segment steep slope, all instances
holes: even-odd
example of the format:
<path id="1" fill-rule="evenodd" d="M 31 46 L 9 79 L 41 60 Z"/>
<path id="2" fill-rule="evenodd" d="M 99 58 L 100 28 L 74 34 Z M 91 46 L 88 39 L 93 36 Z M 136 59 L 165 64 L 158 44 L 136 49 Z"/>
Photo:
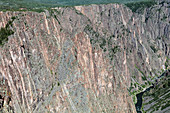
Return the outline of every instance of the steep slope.
<path id="1" fill-rule="evenodd" d="M 147 81 L 141 78 L 145 77 L 148 81 L 152 82 L 152 76 L 153 78 L 163 69 L 167 69 L 169 65 L 170 49 L 170 37 L 169 26 L 170 20 L 169 16 L 170 14 L 169 3 L 165 2 L 144 10 L 144 14 L 138 14 L 134 13 L 128 8 L 123 5 L 116 4 L 98 5 L 66 7 L 47 10 L 41 13 L 31 12 L 0 12 L 0 28 L 4 28 L 10 20 L 15 17 L 15 19 L 10 27 L 14 34 L 8 37 L 8 42 L 0 48 L 0 75 L 8 84 L 9 90 L 4 98 L 10 98 L 8 99 L 3 99 L 4 103 L 9 103 L 7 107 L 3 111 L 11 109 L 17 113 L 26 112 L 40 113 L 47 112 L 94 112 L 98 113 L 102 112 L 129 113 L 136 112 L 134 103 L 127 89 L 135 82 L 132 81 L 136 81 L 141 84 L 145 83 Z M 135 90 L 140 89 L 137 86 Z M 132 79 L 134 75 L 136 79 Z M 149 86 L 149 82 L 145 84 Z"/>
<path id="2" fill-rule="evenodd" d="M 150 112 L 165 113 L 169 113 L 170 111 L 170 97 L 169 99 L 170 95 L 170 69 L 168 72 L 163 75 L 166 77 L 161 78 L 155 85 L 154 83 L 154 88 L 152 88 L 143 95 L 144 99 L 143 97 L 144 102 L 143 105 L 143 111 L 147 112 L 145 113 Z"/>
<path id="3" fill-rule="evenodd" d="M 169 97 L 170 97 L 169 92 L 170 94 L 169 90 L 170 82 L 169 76 L 170 78 L 170 70 L 166 70 L 162 75 L 155 79 L 155 83 L 154 81 L 151 86 L 147 88 L 143 91 L 139 93 L 136 95 L 137 101 L 137 103 L 135 105 L 137 113 L 143 113 L 141 112 L 145 113 L 149 112 L 150 113 L 156 112 L 157 113 L 168 113 L 170 112 Z"/>

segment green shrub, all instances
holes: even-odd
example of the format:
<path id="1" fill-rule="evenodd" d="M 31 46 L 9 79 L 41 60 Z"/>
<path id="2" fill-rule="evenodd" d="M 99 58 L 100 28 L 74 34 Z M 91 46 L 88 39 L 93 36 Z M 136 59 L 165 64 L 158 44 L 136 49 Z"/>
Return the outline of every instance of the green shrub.
<path id="1" fill-rule="evenodd" d="M 150 47 L 154 52 L 155 53 L 158 51 L 154 46 L 150 46 Z"/>
<path id="2" fill-rule="evenodd" d="M 9 28 L 12 27 L 12 24 L 15 18 L 15 17 L 10 18 L 13 19 L 9 21 L 3 29 L 3 26 L 0 30 L 0 44 L 2 47 L 5 43 L 6 42 L 8 41 L 8 36 L 12 35 L 13 33 L 14 35 L 14 31 Z"/>

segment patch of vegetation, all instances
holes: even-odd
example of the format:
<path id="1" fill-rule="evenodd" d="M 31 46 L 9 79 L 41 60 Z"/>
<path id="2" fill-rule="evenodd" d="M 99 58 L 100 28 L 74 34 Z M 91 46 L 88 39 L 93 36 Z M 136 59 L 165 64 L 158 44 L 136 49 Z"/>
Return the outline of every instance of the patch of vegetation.
<path id="1" fill-rule="evenodd" d="M 87 25 L 84 30 L 86 31 L 86 33 L 91 35 L 90 40 L 91 44 L 94 45 L 98 43 L 100 38 L 98 37 L 100 37 L 98 32 L 95 31 L 92 26 L 88 25 Z"/>
<path id="2" fill-rule="evenodd" d="M 0 78 L 0 113 L 13 113 L 12 110 L 13 112 L 13 107 L 8 103 L 10 103 L 12 98 L 11 97 L 12 95 L 8 84 L 7 80 L 1 77 Z"/>
<path id="3" fill-rule="evenodd" d="M 58 81 L 58 86 L 60 86 L 60 83 Z"/>
<path id="4" fill-rule="evenodd" d="M 35 8 L 37 9 L 33 8 L 22 8 L 24 9 L 20 8 L 21 9 L 17 8 L 4 8 L 4 10 L 1 6 L 0 9 L 0 11 L 6 12 L 7 11 L 19 11 L 24 12 L 29 11 L 41 13 L 41 12 L 45 12 L 46 11 L 42 8 Z"/>
<path id="5" fill-rule="evenodd" d="M 161 20 L 164 21 L 169 17 L 167 16 L 165 14 Z"/>
<path id="6" fill-rule="evenodd" d="M 144 72 L 142 72 L 139 68 L 139 66 L 138 68 L 136 64 L 135 67 L 144 77 Z"/>
<path id="7" fill-rule="evenodd" d="M 0 44 L 2 47 L 5 43 L 6 42 L 8 41 L 8 36 L 12 35 L 13 33 L 14 35 L 14 31 L 12 30 L 11 29 L 13 21 L 17 18 L 16 17 L 12 17 L 10 21 L 8 21 L 8 22 L 4 28 L 2 27 L 0 30 Z"/>
<path id="8" fill-rule="evenodd" d="M 105 4 L 114 3 L 127 4 L 132 7 L 130 4 L 135 3 L 137 3 L 143 1 L 148 2 L 148 0 L 0 0 L 0 10 L 3 11 L 31 11 L 40 12 L 44 12 L 43 8 L 44 9 L 45 9 L 57 7 L 70 7 L 82 5 L 99 4 Z M 149 3 L 145 4 L 144 3 L 144 7 L 146 4 L 148 7 Z M 81 13 L 80 12 L 76 12 L 76 13 L 81 15 Z"/>
<path id="9" fill-rule="evenodd" d="M 167 58 L 165 64 L 165 68 L 167 71 L 170 63 L 168 62 L 170 62 L 170 58 Z"/>
<path id="10" fill-rule="evenodd" d="M 121 51 L 120 48 L 120 46 L 116 46 L 113 48 L 109 48 L 109 56 L 112 61 L 116 53 Z"/>
<path id="11" fill-rule="evenodd" d="M 136 97 L 136 95 L 142 92 L 146 89 L 150 87 L 152 84 L 152 82 L 147 79 L 145 73 L 144 75 L 144 71 L 143 73 L 135 64 L 135 68 L 142 74 L 141 79 L 142 77 L 143 83 L 142 84 L 137 81 L 136 76 L 132 76 L 132 80 L 131 85 L 127 90 L 129 91 L 129 93 L 133 100 L 134 104 L 138 103 L 137 102 Z M 153 77 L 152 79 L 150 75 L 149 77 L 150 77 L 152 81 Z"/>
<path id="12" fill-rule="evenodd" d="M 100 47 L 103 49 L 106 44 L 106 41 L 103 37 L 101 40 Z"/>
<path id="13" fill-rule="evenodd" d="M 53 71 L 51 70 L 50 71 L 50 72 L 53 76 Z"/>
<path id="14" fill-rule="evenodd" d="M 54 15 L 54 17 L 57 21 L 60 26 L 61 24 L 56 15 Z"/>
<path id="15" fill-rule="evenodd" d="M 159 50 L 154 47 L 155 46 L 150 46 L 150 47 L 154 52 L 155 53 Z"/>
<path id="16" fill-rule="evenodd" d="M 7 6 L 13 8 L 18 8 L 22 7 L 31 8 L 50 7 L 65 6 L 71 6 L 82 5 L 97 4 L 101 4 L 116 3 L 125 3 L 139 1 L 145 1 L 143 0 L 1 0 L 0 2 L 3 3 L 4 6 Z"/>
<path id="17" fill-rule="evenodd" d="M 132 12 L 144 12 L 142 11 L 146 8 L 148 8 L 156 4 L 155 0 L 149 0 L 145 1 L 135 2 L 124 4 L 132 10 Z"/>
<path id="18" fill-rule="evenodd" d="M 40 12 L 44 12 L 44 9 L 47 8 L 54 6 L 53 4 L 47 4 L 36 1 L 28 0 L 3 0 L 3 1 L 1 0 L 0 3 L 1 4 L 0 7 L 0 11 L 31 11 Z"/>
<path id="19" fill-rule="evenodd" d="M 119 46 L 115 46 L 115 47 L 111 49 L 114 55 L 115 53 L 116 55 L 116 51 L 117 53 L 120 49 L 120 47 Z"/>
<path id="20" fill-rule="evenodd" d="M 40 8 L 36 9 L 29 9 L 26 11 L 31 11 L 41 13 L 41 12 L 45 12 L 44 9 Z"/>

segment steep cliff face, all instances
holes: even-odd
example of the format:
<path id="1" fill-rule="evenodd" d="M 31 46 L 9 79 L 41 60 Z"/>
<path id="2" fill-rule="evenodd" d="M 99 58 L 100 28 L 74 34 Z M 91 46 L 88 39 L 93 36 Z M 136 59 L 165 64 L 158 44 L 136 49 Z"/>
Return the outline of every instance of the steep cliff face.
<path id="1" fill-rule="evenodd" d="M 152 89 L 151 87 L 150 90 L 146 91 L 143 95 L 144 98 L 143 107 L 142 109 L 146 112 L 155 112 L 159 113 L 160 112 L 165 113 L 169 113 L 170 111 L 170 99 L 169 101 L 170 93 L 170 70 L 163 74 L 163 76 L 165 76 L 158 80 L 154 85 Z"/>
<path id="2" fill-rule="evenodd" d="M 11 99 L 7 99 L 2 103 L 9 103 L 3 111 L 11 109 L 17 113 L 24 112 L 32 112 L 36 113 L 51 112 L 93 112 L 98 113 L 102 112 L 129 113 L 136 112 L 134 103 L 127 90 L 134 81 L 133 76 L 135 76 L 137 82 L 141 84 L 146 82 L 141 78 L 145 77 L 149 82 L 151 77 L 155 77 L 157 73 L 163 69 L 168 68 L 169 64 L 170 50 L 170 37 L 169 25 L 170 21 L 169 14 L 170 12 L 169 3 L 165 3 L 156 5 L 150 8 L 144 10 L 144 14 L 138 14 L 134 13 L 128 8 L 123 5 L 114 4 L 100 5 L 81 6 L 57 8 L 40 13 L 32 12 L 0 12 L 0 28 L 5 27 L 10 20 L 15 17 L 15 19 L 10 27 L 14 32 L 14 34 L 8 37 L 8 42 L 0 48 L 0 75 L 3 80 L 7 82 L 9 89 L 4 97 Z"/>

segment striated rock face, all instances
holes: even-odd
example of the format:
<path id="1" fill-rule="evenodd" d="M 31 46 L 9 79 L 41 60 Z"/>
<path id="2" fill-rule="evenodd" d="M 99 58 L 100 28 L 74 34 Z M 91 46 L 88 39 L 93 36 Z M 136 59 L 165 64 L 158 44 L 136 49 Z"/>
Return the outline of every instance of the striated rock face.
<path id="1" fill-rule="evenodd" d="M 155 85 L 154 83 L 154 88 L 152 88 L 143 95 L 144 100 L 143 105 L 143 110 L 147 112 L 151 112 L 164 113 L 169 113 L 170 111 L 170 99 L 169 101 L 170 93 L 170 70 L 163 74 L 164 77 L 159 80 Z"/>
<path id="2" fill-rule="evenodd" d="M 14 34 L 8 37 L 8 41 L 4 46 L 0 48 L 0 77 L 7 80 L 6 81 L 10 90 L 10 95 L 6 96 L 6 98 L 11 98 L 9 105 L 12 109 L 4 109 L 9 111 L 13 111 L 17 113 L 28 112 L 36 113 L 57 112 L 64 112 L 68 113 L 73 112 L 89 112 L 100 113 L 104 112 L 111 113 L 136 113 L 135 106 L 127 90 L 131 83 L 131 77 L 134 76 L 139 83 L 143 83 L 142 76 L 145 76 L 149 79 L 148 75 L 154 76 L 162 69 L 168 68 L 169 64 L 168 59 L 170 56 L 170 31 L 169 27 L 170 19 L 170 11 L 168 3 L 155 5 L 151 8 L 145 9 L 144 14 L 135 14 L 128 8 L 122 5 L 115 4 L 82 6 L 57 8 L 42 13 L 30 12 L 0 12 L 0 28 L 5 27 L 8 22 L 12 17 L 16 18 L 13 22 L 11 28 L 14 32 Z M 146 75 L 142 75 L 139 70 L 140 70 Z"/>

